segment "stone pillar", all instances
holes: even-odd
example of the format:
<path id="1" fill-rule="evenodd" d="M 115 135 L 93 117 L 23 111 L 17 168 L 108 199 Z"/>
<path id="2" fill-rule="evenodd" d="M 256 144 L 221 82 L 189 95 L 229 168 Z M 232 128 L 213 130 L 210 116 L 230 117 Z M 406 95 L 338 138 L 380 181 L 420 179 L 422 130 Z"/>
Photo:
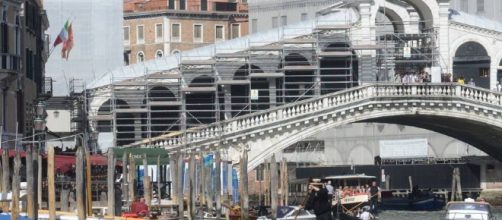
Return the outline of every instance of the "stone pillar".
<path id="1" fill-rule="evenodd" d="M 450 58 L 449 43 L 449 9 L 450 5 L 449 0 L 439 0 L 439 28 L 438 39 L 436 43 L 438 44 L 440 57 L 439 58 L 439 65 L 441 68 L 443 73 L 452 73 L 453 69 L 453 64 Z"/>
<path id="2" fill-rule="evenodd" d="M 360 22 L 361 24 L 360 33 L 355 33 L 359 40 L 359 44 L 364 45 L 371 45 L 375 44 L 373 37 L 375 36 L 375 28 L 372 24 L 371 7 L 371 1 L 361 1 L 359 5 L 360 15 L 361 17 Z M 376 81 L 376 73 L 375 69 L 376 63 L 374 62 L 376 54 L 376 51 L 372 50 L 360 50 L 359 69 L 359 78 L 362 83 L 370 83 Z"/>
<path id="3" fill-rule="evenodd" d="M 419 26 L 420 20 L 420 19 L 419 15 L 416 10 L 412 7 L 408 7 L 407 10 L 410 16 L 410 22 L 409 26 L 408 33 L 419 33 L 419 29 L 420 25 Z"/>
<path id="4" fill-rule="evenodd" d="M 232 118 L 231 105 L 231 95 L 230 86 L 225 86 L 223 87 L 224 93 L 224 120 L 226 120 Z"/>

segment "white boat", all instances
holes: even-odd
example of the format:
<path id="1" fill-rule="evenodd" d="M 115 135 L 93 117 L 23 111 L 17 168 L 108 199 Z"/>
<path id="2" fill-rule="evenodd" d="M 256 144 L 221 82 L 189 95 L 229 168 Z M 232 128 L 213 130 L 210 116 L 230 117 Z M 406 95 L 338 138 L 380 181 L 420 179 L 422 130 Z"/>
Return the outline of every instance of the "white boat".
<path id="1" fill-rule="evenodd" d="M 492 208 L 490 204 L 483 202 L 476 202 L 473 200 L 467 200 L 463 202 L 451 202 L 446 205 L 446 213 L 444 219 L 447 220 L 466 220 L 464 219 L 473 220 L 496 220 L 492 213 Z"/>
<path id="2" fill-rule="evenodd" d="M 291 206 L 285 206 L 281 207 L 278 207 L 277 214 L 277 220 L 315 220 L 316 218 L 315 214 L 314 214 L 307 210 L 301 209 L 297 207 Z M 261 220 L 268 220 L 271 219 L 265 216 L 261 216 L 256 219 Z"/>

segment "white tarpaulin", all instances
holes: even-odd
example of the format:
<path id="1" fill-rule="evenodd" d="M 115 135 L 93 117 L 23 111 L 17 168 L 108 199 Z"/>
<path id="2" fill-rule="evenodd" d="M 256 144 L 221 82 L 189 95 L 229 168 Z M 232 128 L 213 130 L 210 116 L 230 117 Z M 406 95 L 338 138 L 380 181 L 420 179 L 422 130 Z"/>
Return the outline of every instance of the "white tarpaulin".
<path id="1" fill-rule="evenodd" d="M 379 140 L 380 154 L 380 158 L 413 158 L 428 157 L 428 143 L 427 139 L 406 139 L 402 140 Z"/>

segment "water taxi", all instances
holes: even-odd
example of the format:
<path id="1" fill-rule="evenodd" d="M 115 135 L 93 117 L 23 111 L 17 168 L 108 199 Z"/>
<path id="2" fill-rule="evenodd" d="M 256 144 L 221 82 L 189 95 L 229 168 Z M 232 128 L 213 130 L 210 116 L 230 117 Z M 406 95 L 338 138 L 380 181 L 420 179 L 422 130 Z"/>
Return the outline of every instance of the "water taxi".
<path id="1" fill-rule="evenodd" d="M 446 213 L 444 217 L 445 220 L 462 220 L 466 219 L 473 220 L 493 220 L 497 219 L 493 216 L 491 204 L 484 202 L 476 202 L 472 199 L 467 199 L 463 202 L 451 202 L 446 205 Z"/>

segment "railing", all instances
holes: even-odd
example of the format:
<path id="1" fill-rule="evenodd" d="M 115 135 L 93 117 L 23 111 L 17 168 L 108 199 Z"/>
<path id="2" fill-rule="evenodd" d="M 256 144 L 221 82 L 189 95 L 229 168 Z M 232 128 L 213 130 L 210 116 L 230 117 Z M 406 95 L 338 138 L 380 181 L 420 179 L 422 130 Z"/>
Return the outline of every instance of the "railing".
<path id="1" fill-rule="evenodd" d="M 454 98 L 472 101 L 499 107 L 502 103 L 502 94 L 485 89 L 465 85 L 451 84 L 372 84 L 345 90 L 310 99 L 288 104 L 267 110 L 250 114 L 224 121 L 214 123 L 196 128 L 190 129 L 185 132 L 173 135 L 164 140 L 157 141 L 155 146 L 159 146 L 171 148 L 205 141 L 215 141 L 222 137 L 227 137 L 233 134 L 237 134 L 242 133 L 250 129 L 256 129 L 263 126 L 295 119 L 300 116 L 307 116 L 336 107 L 347 106 L 351 104 L 374 98 L 419 98 L 421 99 Z"/>
<path id="2" fill-rule="evenodd" d="M 18 55 L 4 53 L 0 53 L 0 71 L 4 70 L 9 71 L 16 71 L 16 72 L 20 71 L 20 56 Z"/>

